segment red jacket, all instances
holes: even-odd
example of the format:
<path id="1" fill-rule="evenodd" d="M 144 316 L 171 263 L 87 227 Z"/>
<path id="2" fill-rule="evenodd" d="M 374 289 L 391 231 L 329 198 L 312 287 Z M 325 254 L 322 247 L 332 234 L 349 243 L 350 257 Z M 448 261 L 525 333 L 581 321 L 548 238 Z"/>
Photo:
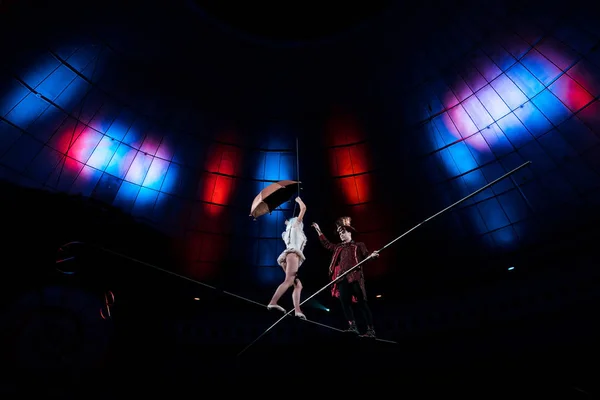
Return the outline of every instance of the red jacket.
<path id="1" fill-rule="evenodd" d="M 333 281 L 341 274 L 350 269 L 361 261 L 367 258 L 369 254 L 367 247 L 364 243 L 351 241 L 347 243 L 332 244 L 322 233 L 319 236 L 321 244 L 327 249 L 334 253 L 328 270 Z M 364 277 L 362 266 L 347 274 L 344 278 L 349 282 L 358 281 L 361 288 L 364 300 L 367 300 Z M 332 287 L 331 292 L 333 297 L 339 297 L 339 289 L 336 282 Z M 356 302 L 357 300 L 353 295 L 353 301 Z"/>

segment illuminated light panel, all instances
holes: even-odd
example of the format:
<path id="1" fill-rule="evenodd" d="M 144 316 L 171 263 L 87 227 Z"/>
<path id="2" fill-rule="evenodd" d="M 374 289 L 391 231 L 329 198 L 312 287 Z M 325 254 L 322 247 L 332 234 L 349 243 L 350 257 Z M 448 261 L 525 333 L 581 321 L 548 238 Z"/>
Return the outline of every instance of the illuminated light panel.
<path id="1" fill-rule="evenodd" d="M 70 171 L 74 168 L 79 171 L 80 179 L 94 179 L 97 175 L 95 171 L 104 172 L 124 181 L 115 197 L 114 204 L 127 210 L 146 209 L 147 206 L 153 206 L 157 200 L 157 193 L 161 190 L 171 165 L 170 161 L 161 159 L 133 148 L 116 139 L 74 121 L 70 121 L 61 128 L 50 140 L 49 145 L 78 163 L 65 162 L 63 169 Z M 177 180 L 177 168 L 172 168 L 169 185 Z M 163 145 L 163 152 L 171 151 Z M 159 139 L 152 139 L 154 143 L 160 143 Z M 80 168 L 80 164 L 84 164 L 87 168 Z M 140 190 L 144 188 L 151 191 Z M 140 193 L 145 195 L 138 197 Z"/>
<path id="2" fill-rule="evenodd" d="M 121 179 L 124 179 L 129 170 L 132 163 L 137 153 L 137 150 L 133 149 L 125 144 L 120 142 L 110 162 L 105 171 Z"/>
<path id="3" fill-rule="evenodd" d="M 372 187 L 372 178 L 371 174 L 365 174 L 348 177 L 345 177 L 336 179 L 336 185 L 344 196 L 346 204 L 353 205 L 364 203 L 372 200 L 371 192 L 370 188 Z"/>
<path id="4" fill-rule="evenodd" d="M 80 134 L 74 136 L 73 141 L 69 134 L 66 135 L 64 140 L 70 142 L 70 147 L 67 153 L 67 156 L 71 157 L 80 162 L 88 164 L 88 161 L 92 155 L 96 150 L 98 145 L 102 139 L 103 135 L 89 128 L 84 128 Z M 104 149 L 99 149 L 98 153 L 101 158 L 104 154 Z"/>
<path id="5" fill-rule="evenodd" d="M 173 149 L 175 148 L 174 143 L 174 139 L 170 136 L 163 136 L 162 140 L 159 145 L 155 155 L 159 158 L 169 161 L 172 160 L 174 153 Z"/>
<path id="6" fill-rule="evenodd" d="M 575 51 L 565 44 L 549 36 L 540 41 L 536 46 L 536 49 L 561 70 L 566 70 L 576 62 L 579 57 Z"/>
<path id="7" fill-rule="evenodd" d="M 511 110 L 509 107 L 510 102 L 503 101 L 498 92 L 489 84 L 481 89 L 476 95 L 477 99 L 481 102 L 482 107 L 489 113 L 490 119 L 497 120 L 509 114 Z M 519 97 L 517 101 L 513 101 L 513 103 L 519 105 L 523 103 L 525 99 Z"/>
<path id="8" fill-rule="evenodd" d="M 159 191 L 162 187 L 168 170 L 171 163 L 168 161 L 157 157 L 153 157 L 152 161 L 142 184 L 142 186 L 151 189 Z"/>
<path id="9" fill-rule="evenodd" d="M 107 136 L 103 136 L 90 157 L 87 164 L 99 170 L 104 171 L 108 166 L 119 145 L 119 142 Z"/>
<path id="10" fill-rule="evenodd" d="M 357 174 L 366 172 L 370 169 L 371 161 L 368 156 L 367 146 L 363 143 L 360 143 L 349 146 L 331 148 L 329 151 L 330 168 L 334 176 L 344 176 Z"/>
<path id="11" fill-rule="evenodd" d="M 0 104 L 0 115 L 5 116 L 19 104 L 32 92 L 16 80 L 12 79 L 7 84 L 3 84 L 2 87 L 4 94 L 1 99 Z M 36 118 L 38 114 L 34 114 L 29 117 L 25 117 L 22 119 L 14 116 L 9 120 L 19 126 L 26 125 L 34 118 Z"/>
<path id="12" fill-rule="evenodd" d="M 83 169 L 85 164 L 68 157 L 63 157 L 57 168 L 55 169 L 46 182 L 47 185 L 61 191 L 68 192 L 70 188 Z"/>
<path id="13" fill-rule="evenodd" d="M 536 50 L 532 48 L 521 61 L 521 62 L 542 85 L 546 87 L 558 77 L 563 72 L 549 60 Z"/>
<path id="14" fill-rule="evenodd" d="M 135 202 L 140 191 L 140 186 L 129 182 L 123 181 L 112 204 L 126 212 L 130 212 L 133 208 Z"/>
<path id="15" fill-rule="evenodd" d="M 100 126 L 92 125 L 94 128 L 101 132 L 105 132 L 107 136 L 119 141 L 123 141 L 129 130 L 131 123 L 123 121 L 119 119 L 115 120 L 112 116 L 105 119 L 101 117 L 99 118 L 95 118 L 94 121 L 98 121 L 96 124 Z"/>
<path id="16" fill-rule="evenodd" d="M 575 112 L 579 112 L 594 99 L 593 93 L 600 93 L 599 75 L 587 64 L 577 64 L 570 70 L 564 70 L 576 62 L 575 52 L 569 51 L 556 40 L 543 40 L 537 48 L 527 50 L 514 48 L 514 54 L 523 53 L 523 58 L 517 62 L 508 55 L 501 56 L 501 52 L 490 55 L 491 59 L 481 52 L 472 60 L 480 74 L 468 81 L 475 89 L 473 95 L 466 97 L 468 90 L 464 88 L 464 82 L 458 75 L 450 86 L 454 90 L 437 93 L 437 97 L 447 106 L 446 110 L 434 118 L 428 129 L 432 145 L 439 149 L 444 146 L 449 147 L 437 151 L 449 177 L 467 173 L 487 163 L 493 163 L 496 157 L 503 156 L 517 149 L 528 148 L 530 144 L 566 120 Z M 483 223 L 486 231 L 493 231 L 486 240 L 491 240 L 497 247 L 510 247 L 518 237 L 507 216 L 512 214 L 516 205 L 505 200 L 502 204 L 491 199 L 477 205 L 478 224 Z M 507 167 L 501 169 L 493 176 L 483 176 L 470 173 L 450 182 L 458 191 L 457 196 L 463 196 L 508 171 Z M 480 75 L 489 81 L 482 85 Z M 464 66 L 465 72 L 473 66 Z M 485 199 L 479 195 L 477 200 Z"/>
<path id="17" fill-rule="evenodd" d="M 60 62 L 49 53 L 45 52 L 36 57 L 36 61 L 26 66 L 19 71 L 19 77 L 28 85 L 34 88 L 38 87 L 41 83 L 54 73 L 60 66 Z M 63 82 L 62 87 L 66 87 L 69 82 Z"/>
<path id="18" fill-rule="evenodd" d="M 352 116 L 340 114 L 333 117 L 326 126 L 326 143 L 330 146 L 328 153 L 330 172 L 334 179 L 338 194 L 342 194 L 342 199 L 346 206 L 342 212 L 353 217 L 353 223 L 359 232 L 375 231 L 367 234 L 359 233 L 354 239 L 365 242 L 370 251 L 383 247 L 389 239 L 380 229 L 386 223 L 384 206 L 374 202 L 373 193 L 373 178 L 372 173 L 373 165 L 369 149 L 365 143 L 361 143 L 366 136 Z M 384 275 L 389 264 L 384 261 L 374 261 L 366 270 L 366 274 L 370 277 L 379 277 Z M 396 254 L 388 252 L 388 258 Z"/>
<path id="19" fill-rule="evenodd" d="M 140 151 L 141 151 L 150 155 L 154 156 L 156 153 L 161 143 L 160 142 L 157 137 L 152 135 L 149 135 L 144 138 L 142 146 L 140 147 Z"/>
<path id="20" fill-rule="evenodd" d="M 172 162 L 170 162 L 163 181 L 161 187 L 161 191 L 167 193 L 172 194 L 176 194 L 180 186 L 180 180 L 184 179 L 185 174 L 182 174 L 181 171 L 185 169 L 180 165 Z"/>
<path id="21" fill-rule="evenodd" d="M 280 284 L 283 277 L 281 267 L 278 266 L 276 261 L 279 254 L 283 251 L 284 245 L 280 235 L 285 229 L 285 219 L 292 217 L 293 204 L 289 202 L 281 205 L 279 209 L 252 222 L 257 233 L 256 242 L 252 244 L 250 254 L 253 271 L 259 283 L 269 287 Z M 248 208 L 255 196 L 274 181 L 285 180 L 296 180 L 296 163 L 294 143 L 285 140 L 278 129 L 267 137 L 267 142 L 265 146 L 265 151 L 257 151 L 256 158 L 256 166 L 254 172 L 254 177 L 257 182 L 253 185 L 254 191 L 248 195 Z M 285 151 L 279 151 L 282 149 L 290 149 Z"/>
<path id="22" fill-rule="evenodd" d="M 70 108 L 75 102 L 80 101 L 86 90 L 87 84 L 75 75 L 72 71 L 62 64 L 47 51 L 38 56 L 35 63 L 24 66 L 20 70 L 18 76 L 24 83 L 51 100 L 56 101 L 61 107 Z M 8 87 L 3 91 L 3 95 L 0 99 L 0 113 L 17 126 L 25 129 L 41 115 L 43 111 L 51 105 L 31 92 L 17 80 L 12 80 Z M 91 55 L 88 62 L 93 61 Z"/>
<path id="23" fill-rule="evenodd" d="M 550 91 L 568 107 L 571 112 L 577 112 L 587 105 L 593 100 L 593 96 L 589 93 L 579 84 L 568 75 L 563 75 L 549 87 Z"/>
<path id="24" fill-rule="evenodd" d="M 600 96 L 600 69 L 590 62 L 585 59 L 580 60 L 580 61 L 567 71 L 567 74 L 583 87 L 594 97 Z"/>
<path id="25" fill-rule="evenodd" d="M 216 215 L 224 211 L 224 206 L 228 205 L 232 197 L 235 187 L 235 176 L 241 166 L 241 157 L 242 153 L 240 149 L 234 146 L 215 143 L 209 149 L 205 163 L 205 169 L 209 172 L 203 176 L 201 184 L 200 192 L 198 197 L 203 201 L 222 206 L 220 207 L 210 207 L 210 211 Z"/>
<path id="26" fill-rule="evenodd" d="M 135 154 L 125 177 L 125 180 L 138 185 L 142 184 L 153 160 L 153 157 L 147 155 L 142 152 L 134 150 Z"/>
<path id="27" fill-rule="evenodd" d="M 454 93 L 458 101 L 461 102 L 469 97 L 474 93 L 464 80 L 460 77 L 456 77 L 453 81 L 449 82 L 449 86 Z"/>
<path id="28" fill-rule="evenodd" d="M 462 115 L 450 114 L 453 119 L 461 121 L 461 123 L 457 125 L 462 137 L 466 138 L 470 137 L 493 123 L 494 120 L 476 96 L 473 96 L 462 103 L 466 115 Z M 460 129 L 460 124 L 466 124 L 468 120 L 471 121 L 464 129 Z M 457 107 L 455 109 L 461 109 L 463 108 Z"/>
<path id="29" fill-rule="evenodd" d="M 29 125 L 37 119 L 39 115 L 41 115 L 49 105 L 46 101 L 29 92 L 26 96 L 15 105 L 10 110 L 5 116 L 5 118 L 22 129 L 27 129 Z"/>
<path id="30" fill-rule="evenodd" d="M 201 178 L 196 196 L 200 201 L 193 205 L 188 228 L 195 231 L 186 252 L 188 268 L 193 276 L 204 279 L 213 277 L 217 270 L 217 265 L 222 262 L 224 256 L 227 252 L 228 242 L 225 237 L 215 234 L 229 229 L 228 213 L 224 212 L 231 200 L 235 189 L 235 176 L 241 166 L 242 152 L 236 146 L 213 143 L 208 150 L 205 162 L 206 171 Z M 201 232 L 211 232 L 210 236 Z"/>
<path id="31" fill-rule="evenodd" d="M 442 102 L 446 109 L 450 109 L 450 108 L 454 107 L 460 103 L 458 99 L 454 94 L 452 91 L 445 91 L 441 99 Z"/>
<path id="32" fill-rule="evenodd" d="M 334 178 L 338 178 L 336 183 L 344 198 L 345 204 L 358 204 L 370 200 L 371 184 L 371 177 L 369 172 L 371 168 L 371 163 L 366 145 L 360 142 L 364 139 L 364 133 L 360 130 L 356 121 L 352 116 L 342 114 L 334 116 L 326 125 L 326 132 L 325 141 L 331 146 L 329 150 L 329 158 L 330 172 Z"/>
<path id="33" fill-rule="evenodd" d="M 126 133 L 123 139 L 123 143 L 128 145 L 133 148 L 143 151 L 142 146 L 145 140 L 145 136 L 143 127 L 140 127 L 138 123 L 134 123 L 129 129 Z"/>
<path id="34" fill-rule="evenodd" d="M 483 105 L 489 110 L 489 107 L 502 107 L 503 103 L 511 110 L 516 109 L 527 102 L 528 98 L 506 74 L 502 74 L 490 83 L 491 88 L 497 93 L 498 97 L 494 97 L 495 103 L 488 103 Z"/>
<path id="35" fill-rule="evenodd" d="M 103 98 L 94 100 L 93 93 L 89 98 L 88 84 L 50 54 L 46 52 L 40 55 L 38 62 L 23 67 L 17 73 L 17 77 L 47 98 L 68 110 L 74 109 L 73 104 L 82 101 L 81 118 L 90 121 L 88 125 L 65 115 L 50 103 L 37 96 L 16 79 L 9 81 L 0 98 L 0 113 L 12 123 L 26 130 L 31 129 L 31 135 L 49 146 L 53 151 L 40 152 L 31 167 L 40 171 L 29 171 L 29 175 L 38 175 L 49 186 L 60 190 L 87 196 L 97 192 L 96 185 L 106 185 L 106 174 L 118 179 L 119 188 L 112 203 L 142 216 L 150 215 L 154 206 L 168 197 L 158 195 L 162 189 L 172 193 L 181 187 L 180 176 L 181 169 L 170 163 L 173 153 L 172 138 L 158 136 L 145 120 L 140 120 L 130 110 L 112 105 Z M 72 48 L 69 54 L 62 54 L 73 66 L 89 76 L 88 72 L 94 71 L 92 78 L 98 78 L 103 71 L 98 56 L 102 51 L 88 47 Z M 57 151 L 60 159 L 55 169 Z"/>
<path id="36" fill-rule="evenodd" d="M 205 202 L 213 203 L 221 207 L 211 207 L 212 212 L 219 213 L 224 210 L 223 206 L 228 204 L 233 192 L 234 184 L 234 178 L 212 174 L 204 174 L 201 185 L 201 200 Z"/>
<path id="37" fill-rule="evenodd" d="M 133 214 L 142 215 L 148 217 L 150 214 L 158 197 L 158 191 L 145 187 L 141 186 L 135 201 L 133 210 L 132 211 Z"/>

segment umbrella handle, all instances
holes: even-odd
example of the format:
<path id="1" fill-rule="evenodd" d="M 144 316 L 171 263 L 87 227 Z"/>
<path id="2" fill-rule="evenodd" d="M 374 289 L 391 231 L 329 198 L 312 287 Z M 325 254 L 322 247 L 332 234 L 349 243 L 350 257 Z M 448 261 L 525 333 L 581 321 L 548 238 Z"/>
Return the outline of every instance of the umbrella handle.
<path id="1" fill-rule="evenodd" d="M 299 150 L 298 139 L 296 136 L 296 179 L 298 183 L 298 192 L 297 196 L 300 197 L 300 189 L 301 191 L 300 185 L 299 164 Z M 292 216 L 294 216 L 296 211 L 297 204 L 298 203 L 294 201 L 294 208 Z"/>

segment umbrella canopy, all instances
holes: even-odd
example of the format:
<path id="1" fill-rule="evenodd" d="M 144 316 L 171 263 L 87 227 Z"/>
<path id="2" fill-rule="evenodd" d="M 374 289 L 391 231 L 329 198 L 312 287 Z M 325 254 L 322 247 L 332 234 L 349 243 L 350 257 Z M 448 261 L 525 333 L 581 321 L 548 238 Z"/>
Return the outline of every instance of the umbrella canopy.
<path id="1" fill-rule="evenodd" d="M 255 219 L 263 215 L 271 212 L 279 206 L 289 200 L 297 190 L 297 185 L 301 182 L 297 181 L 287 180 L 283 180 L 271 184 L 262 190 L 255 198 L 252 204 L 251 209 L 250 216 L 254 217 Z"/>

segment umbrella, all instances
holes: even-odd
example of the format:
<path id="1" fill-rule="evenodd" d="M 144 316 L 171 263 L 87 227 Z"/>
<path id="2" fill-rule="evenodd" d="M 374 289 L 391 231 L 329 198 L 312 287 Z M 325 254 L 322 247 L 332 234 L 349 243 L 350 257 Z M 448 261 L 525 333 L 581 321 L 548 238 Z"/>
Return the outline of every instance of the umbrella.
<path id="1" fill-rule="evenodd" d="M 271 212 L 279 206 L 289 200 L 292 195 L 297 191 L 297 185 L 301 182 L 297 181 L 287 180 L 283 180 L 271 184 L 262 190 L 255 198 L 252 204 L 251 209 L 250 216 L 254 217 L 255 219 L 263 215 Z"/>

